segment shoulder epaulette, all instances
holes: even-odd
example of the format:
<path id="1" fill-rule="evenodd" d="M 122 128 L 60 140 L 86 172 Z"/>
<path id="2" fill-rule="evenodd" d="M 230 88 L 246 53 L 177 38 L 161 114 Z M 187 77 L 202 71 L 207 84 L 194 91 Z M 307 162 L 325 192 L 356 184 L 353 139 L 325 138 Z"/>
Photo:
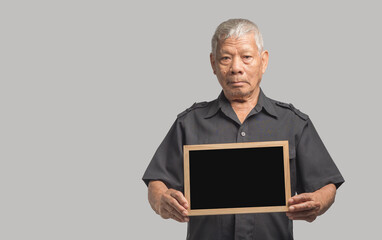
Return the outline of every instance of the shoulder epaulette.
<path id="1" fill-rule="evenodd" d="M 302 119 L 304 120 L 308 120 L 309 118 L 309 116 L 307 114 L 303 113 L 298 109 L 294 107 L 291 103 L 289 104 L 281 102 L 276 102 L 277 105 L 283 107 L 283 108 L 287 108 L 291 110 L 298 116 Z"/>
<path id="2" fill-rule="evenodd" d="M 178 118 L 181 117 L 186 114 L 195 109 L 200 108 L 206 107 L 208 104 L 208 102 L 203 102 L 197 103 L 195 102 L 192 106 L 188 108 L 184 111 L 177 115 Z"/>

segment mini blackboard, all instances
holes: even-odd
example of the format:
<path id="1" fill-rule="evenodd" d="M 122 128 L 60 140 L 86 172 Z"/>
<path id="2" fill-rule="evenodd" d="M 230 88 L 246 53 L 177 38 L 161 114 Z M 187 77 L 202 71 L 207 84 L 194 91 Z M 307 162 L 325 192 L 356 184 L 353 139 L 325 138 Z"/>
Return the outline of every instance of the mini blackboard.
<path id="1" fill-rule="evenodd" d="M 288 141 L 270 141 L 264 142 L 191 145 L 184 145 L 184 183 L 185 197 L 189 203 L 189 207 L 188 211 L 190 216 L 203 215 L 228 214 L 269 212 L 280 212 L 287 211 L 287 202 L 291 195 L 290 184 L 289 156 Z"/>

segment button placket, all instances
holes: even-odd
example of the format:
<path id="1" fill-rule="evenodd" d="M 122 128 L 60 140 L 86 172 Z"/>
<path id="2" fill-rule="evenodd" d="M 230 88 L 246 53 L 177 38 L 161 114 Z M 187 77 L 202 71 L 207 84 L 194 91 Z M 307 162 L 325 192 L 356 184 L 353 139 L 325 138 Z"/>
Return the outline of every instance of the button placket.
<path id="1" fill-rule="evenodd" d="M 247 124 L 245 123 L 238 129 L 237 138 L 237 142 L 245 142 L 245 140 L 248 136 L 246 135 L 248 135 L 247 130 Z"/>

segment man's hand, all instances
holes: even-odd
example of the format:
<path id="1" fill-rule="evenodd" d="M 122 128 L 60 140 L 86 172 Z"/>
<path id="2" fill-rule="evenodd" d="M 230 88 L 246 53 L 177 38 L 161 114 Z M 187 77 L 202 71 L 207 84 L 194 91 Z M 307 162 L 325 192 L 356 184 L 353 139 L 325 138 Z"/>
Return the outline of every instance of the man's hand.
<path id="1" fill-rule="evenodd" d="M 171 218 L 179 222 L 187 222 L 189 221 L 187 209 L 188 207 L 188 203 L 183 194 L 183 193 L 174 189 L 168 189 L 164 183 L 160 181 L 151 181 L 149 185 L 149 200 L 150 204 L 155 212 L 161 216 L 162 218 L 167 219 Z"/>
<path id="2" fill-rule="evenodd" d="M 317 216 L 321 215 L 328 210 L 328 209 L 334 202 L 336 192 L 336 188 L 334 184 L 329 184 L 318 190 L 312 193 L 305 193 L 297 195 L 289 199 L 288 203 L 289 207 L 288 212 L 285 214 L 292 220 L 304 220 L 309 222 L 313 222 L 317 217 Z"/>
<path id="3" fill-rule="evenodd" d="M 190 219 L 187 218 L 188 213 L 186 209 L 188 208 L 187 201 L 181 192 L 178 191 L 173 189 L 168 189 L 167 191 L 162 194 L 160 198 L 160 202 L 158 208 L 158 213 L 162 218 L 166 219 L 171 218 L 179 222 L 186 222 Z"/>

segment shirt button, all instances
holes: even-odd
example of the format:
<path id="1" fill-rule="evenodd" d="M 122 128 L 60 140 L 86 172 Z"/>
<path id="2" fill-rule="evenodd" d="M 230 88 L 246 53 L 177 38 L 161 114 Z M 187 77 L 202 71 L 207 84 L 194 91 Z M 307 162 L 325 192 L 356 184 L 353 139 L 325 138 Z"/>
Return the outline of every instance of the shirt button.
<path id="1" fill-rule="evenodd" d="M 241 136 L 243 137 L 247 134 L 244 132 L 245 131 L 241 132 Z"/>

